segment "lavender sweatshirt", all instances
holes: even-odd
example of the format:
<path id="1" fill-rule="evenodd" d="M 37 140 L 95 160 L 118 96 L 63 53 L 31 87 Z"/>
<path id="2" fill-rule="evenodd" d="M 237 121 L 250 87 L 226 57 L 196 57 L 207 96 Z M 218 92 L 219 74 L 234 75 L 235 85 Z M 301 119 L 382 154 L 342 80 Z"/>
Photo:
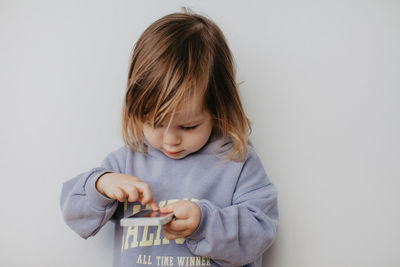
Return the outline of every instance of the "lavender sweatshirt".
<path id="1" fill-rule="evenodd" d="M 71 229 L 85 239 L 96 234 L 108 220 L 115 223 L 114 256 L 113 267 L 147 266 L 261 266 L 262 254 L 275 240 L 278 223 L 277 194 L 276 188 L 269 179 L 253 147 L 249 145 L 246 159 L 240 163 L 216 156 L 223 156 L 233 146 L 229 140 L 220 147 L 221 139 L 211 139 L 202 149 L 179 160 L 169 158 L 149 145 L 147 154 L 137 153 L 126 145 L 108 154 L 99 167 L 93 168 L 63 183 L 61 198 L 61 208 L 64 219 Z M 194 233 L 184 239 L 168 240 L 162 235 L 162 227 L 150 226 L 121 227 L 119 221 L 122 217 L 130 215 L 144 207 L 138 202 L 130 203 L 123 203 L 108 198 L 97 191 L 95 185 L 98 178 L 106 172 L 116 172 L 138 177 L 151 186 L 153 196 L 160 207 L 181 199 L 185 199 L 196 202 L 199 206 L 202 214 L 200 224 Z"/>

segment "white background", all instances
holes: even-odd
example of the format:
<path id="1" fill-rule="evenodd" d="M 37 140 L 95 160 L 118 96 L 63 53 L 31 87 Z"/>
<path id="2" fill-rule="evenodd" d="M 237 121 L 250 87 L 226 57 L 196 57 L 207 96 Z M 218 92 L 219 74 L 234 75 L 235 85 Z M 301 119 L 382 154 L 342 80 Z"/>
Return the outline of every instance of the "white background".
<path id="1" fill-rule="evenodd" d="M 400 106 L 400 1 L 309 1 L 75 1 L 10 1 L 0 1 L 0 156 L 1 168 L 0 191 L 0 266 L 92 266 L 103 267 L 112 265 L 113 225 L 108 225 L 95 237 L 83 240 L 66 226 L 61 216 L 59 201 L 62 183 L 78 174 L 98 165 L 108 153 L 122 145 L 120 115 L 132 47 L 144 29 L 161 16 L 180 10 L 182 4 L 211 17 L 225 33 L 237 63 L 238 80 L 246 111 L 253 122 L 253 133 L 251 137 L 271 179 L 277 186 L 279 194 L 280 224 L 278 237 L 274 245 L 264 256 L 264 267 L 337 267 L 400 266 L 400 170 Z"/>

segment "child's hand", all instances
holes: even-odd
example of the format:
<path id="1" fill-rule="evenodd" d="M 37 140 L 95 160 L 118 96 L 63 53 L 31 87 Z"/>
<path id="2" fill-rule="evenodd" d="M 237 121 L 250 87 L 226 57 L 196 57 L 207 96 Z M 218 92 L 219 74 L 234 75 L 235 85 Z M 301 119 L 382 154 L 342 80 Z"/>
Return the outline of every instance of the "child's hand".
<path id="1" fill-rule="evenodd" d="M 173 212 L 176 218 L 164 226 L 163 234 L 167 239 L 171 240 L 188 236 L 194 232 L 197 228 L 200 222 L 201 216 L 201 212 L 200 208 L 196 203 L 186 200 L 181 200 L 173 203 L 161 208 L 161 212 Z"/>
<path id="2" fill-rule="evenodd" d="M 108 197 L 119 201 L 123 203 L 126 199 L 130 202 L 140 201 L 142 205 L 150 204 L 152 210 L 158 210 L 158 206 L 153 197 L 150 186 L 142 181 L 136 177 L 118 173 L 105 173 L 97 180 L 96 184 L 96 188 L 99 192 Z"/>

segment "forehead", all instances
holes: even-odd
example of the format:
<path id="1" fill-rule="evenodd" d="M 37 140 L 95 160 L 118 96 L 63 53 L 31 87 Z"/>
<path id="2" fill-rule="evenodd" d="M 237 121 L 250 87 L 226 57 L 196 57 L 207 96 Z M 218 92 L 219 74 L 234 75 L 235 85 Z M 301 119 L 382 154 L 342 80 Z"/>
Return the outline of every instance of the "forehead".
<path id="1" fill-rule="evenodd" d="M 186 101 L 185 100 L 179 108 L 178 108 L 173 117 L 173 121 L 180 122 L 192 121 L 195 120 L 200 119 L 204 116 L 205 112 L 205 111 L 203 103 L 203 98 L 199 95 L 195 95 Z"/>

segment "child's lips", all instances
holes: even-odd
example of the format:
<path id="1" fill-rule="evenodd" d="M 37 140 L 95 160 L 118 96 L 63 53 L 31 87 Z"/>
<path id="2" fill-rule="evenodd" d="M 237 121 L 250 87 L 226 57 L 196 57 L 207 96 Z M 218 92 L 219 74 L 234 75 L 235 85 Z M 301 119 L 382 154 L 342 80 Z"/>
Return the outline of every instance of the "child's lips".
<path id="1" fill-rule="evenodd" d="M 182 152 L 184 150 L 176 151 L 172 151 L 164 150 L 166 154 L 174 156 L 172 155 L 176 155 Z"/>

